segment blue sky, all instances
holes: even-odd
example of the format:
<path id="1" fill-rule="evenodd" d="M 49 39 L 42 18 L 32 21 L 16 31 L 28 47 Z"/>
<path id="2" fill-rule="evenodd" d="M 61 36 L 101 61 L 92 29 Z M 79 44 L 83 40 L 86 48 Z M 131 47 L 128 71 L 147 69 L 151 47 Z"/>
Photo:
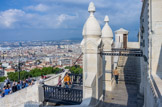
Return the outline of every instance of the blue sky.
<path id="1" fill-rule="evenodd" d="M 110 19 L 110 25 L 113 31 L 117 30 L 122 27 L 129 31 L 129 41 L 137 41 L 137 35 L 139 28 L 139 23 L 140 15 L 142 4 L 141 0 L 0 0 L 0 41 L 19 40 L 56 40 L 74 38 L 82 38 L 82 32 L 83 26 L 85 22 L 89 15 L 88 10 L 88 6 L 91 1 L 93 1 L 96 7 L 96 11 L 95 16 L 99 22 L 102 28 L 104 24 L 104 19 L 105 15 L 108 15 Z"/>

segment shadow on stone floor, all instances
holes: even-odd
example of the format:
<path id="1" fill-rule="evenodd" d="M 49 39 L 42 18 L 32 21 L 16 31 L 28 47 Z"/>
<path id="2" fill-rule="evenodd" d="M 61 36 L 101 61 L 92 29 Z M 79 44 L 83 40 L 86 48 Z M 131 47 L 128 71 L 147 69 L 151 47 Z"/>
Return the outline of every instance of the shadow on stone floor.
<path id="1" fill-rule="evenodd" d="M 128 107 L 142 107 L 143 105 L 143 98 L 139 93 L 139 88 L 141 79 L 140 68 L 140 59 L 139 57 L 135 57 L 131 56 L 132 57 L 128 57 L 126 63 L 124 67 L 123 74 L 124 72 L 124 80 L 127 92 L 128 97 L 127 106 Z"/>
<path id="2" fill-rule="evenodd" d="M 124 66 L 122 66 L 122 69 L 120 73 L 119 80 L 119 84 L 115 85 L 114 89 L 110 92 L 105 92 L 105 102 L 103 107 L 142 107 L 143 103 L 143 98 L 139 99 L 139 92 L 140 76 L 139 77 L 140 69 L 140 62 L 139 58 L 135 57 L 124 57 L 126 58 L 126 62 Z"/>

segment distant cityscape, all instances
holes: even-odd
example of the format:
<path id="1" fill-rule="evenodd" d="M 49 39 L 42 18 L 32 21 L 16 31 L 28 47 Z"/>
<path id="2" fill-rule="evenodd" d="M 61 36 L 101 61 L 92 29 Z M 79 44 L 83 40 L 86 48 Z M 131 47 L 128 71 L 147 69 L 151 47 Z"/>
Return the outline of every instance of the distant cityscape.
<path id="1" fill-rule="evenodd" d="M 6 42 L 0 42 L 0 76 L 7 76 L 7 73 L 12 72 L 16 72 L 20 69 L 18 69 L 19 64 L 21 65 L 20 67 L 22 71 L 24 70 L 29 72 L 31 70 L 36 68 L 41 69 L 44 67 L 55 67 L 62 68 L 66 66 L 72 66 L 73 64 L 78 58 L 81 54 L 80 41 L 78 40 L 63 40 L 59 41 L 26 41 Z M 82 66 L 82 58 L 80 58 L 77 62 L 76 64 Z"/>

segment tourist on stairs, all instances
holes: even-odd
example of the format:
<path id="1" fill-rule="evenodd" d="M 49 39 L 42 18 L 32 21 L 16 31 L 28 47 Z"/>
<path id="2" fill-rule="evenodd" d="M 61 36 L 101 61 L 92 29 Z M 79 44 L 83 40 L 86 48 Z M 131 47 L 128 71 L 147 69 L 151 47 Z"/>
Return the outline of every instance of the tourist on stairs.
<path id="1" fill-rule="evenodd" d="M 116 84 L 118 84 L 118 79 L 119 73 L 117 69 L 117 66 L 114 71 L 113 72 L 113 73 L 115 77 Z"/>

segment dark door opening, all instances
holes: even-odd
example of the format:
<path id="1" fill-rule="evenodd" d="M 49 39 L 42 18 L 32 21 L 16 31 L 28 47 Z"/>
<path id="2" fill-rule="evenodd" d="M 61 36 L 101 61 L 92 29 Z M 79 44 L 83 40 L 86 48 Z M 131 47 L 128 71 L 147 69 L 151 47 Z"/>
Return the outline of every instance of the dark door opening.
<path id="1" fill-rule="evenodd" d="M 127 47 L 127 34 L 124 34 L 123 37 L 123 48 L 126 49 Z"/>

